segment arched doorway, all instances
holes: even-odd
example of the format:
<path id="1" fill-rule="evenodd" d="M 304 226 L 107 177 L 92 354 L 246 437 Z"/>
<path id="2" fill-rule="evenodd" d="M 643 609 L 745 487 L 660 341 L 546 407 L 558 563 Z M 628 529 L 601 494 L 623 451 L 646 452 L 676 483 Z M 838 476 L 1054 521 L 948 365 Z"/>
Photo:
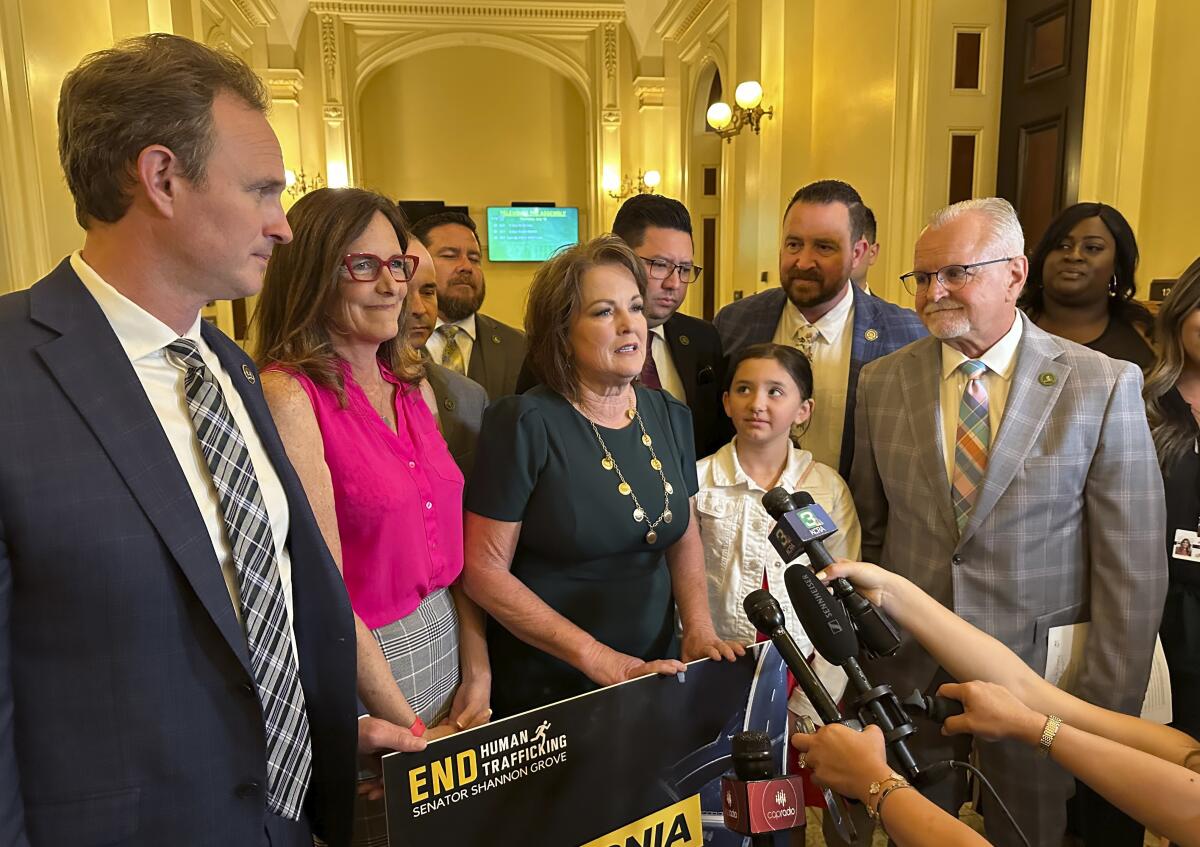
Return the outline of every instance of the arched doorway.
<path id="1" fill-rule="evenodd" d="M 685 304 L 689 313 L 711 320 L 717 308 L 719 293 L 720 196 L 722 184 L 722 139 L 707 125 L 706 114 L 709 106 L 722 98 L 723 85 L 721 75 L 715 62 L 710 61 L 701 68 L 696 78 L 687 125 L 689 136 L 687 170 L 688 195 L 686 202 L 692 216 L 696 263 L 705 268 L 698 285 L 692 286 Z"/>

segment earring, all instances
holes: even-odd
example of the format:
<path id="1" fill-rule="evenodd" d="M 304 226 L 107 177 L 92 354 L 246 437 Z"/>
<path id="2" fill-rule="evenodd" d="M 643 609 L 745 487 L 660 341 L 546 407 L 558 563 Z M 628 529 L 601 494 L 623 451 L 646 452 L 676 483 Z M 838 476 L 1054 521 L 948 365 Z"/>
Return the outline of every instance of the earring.
<path id="1" fill-rule="evenodd" d="M 1118 284 L 1115 272 L 1111 279 L 1108 287 L 1109 293 L 1109 297 L 1115 298 L 1118 294 Z"/>

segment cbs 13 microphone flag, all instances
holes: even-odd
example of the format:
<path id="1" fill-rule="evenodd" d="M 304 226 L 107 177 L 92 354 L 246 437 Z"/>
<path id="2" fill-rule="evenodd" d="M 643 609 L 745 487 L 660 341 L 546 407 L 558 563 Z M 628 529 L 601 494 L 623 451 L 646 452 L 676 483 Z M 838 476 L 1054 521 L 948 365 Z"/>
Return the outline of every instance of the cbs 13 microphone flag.
<path id="1" fill-rule="evenodd" d="M 736 662 L 702 660 L 689 664 L 682 682 L 675 676 L 648 676 L 582 695 L 432 742 L 420 753 L 387 755 L 383 762 L 390 847 L 423 847 L 430 844 L 499 845 L 533 844 L 550 847 L 741 847 L 745 837 L 723 829 L 721 776 L 732 769 L 730 738 L 742 729 L 763 730 L 771 736 L 777 774 L 781 770 L 787 738 L 786 668 L 772 644 L 758 644 Z"/>

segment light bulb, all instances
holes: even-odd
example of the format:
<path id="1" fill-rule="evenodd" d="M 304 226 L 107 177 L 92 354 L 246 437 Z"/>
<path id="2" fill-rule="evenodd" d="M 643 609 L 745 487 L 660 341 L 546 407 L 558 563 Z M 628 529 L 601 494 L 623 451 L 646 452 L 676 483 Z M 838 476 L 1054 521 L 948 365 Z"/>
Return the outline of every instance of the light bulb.
<path id="1" fill-rule="evenodd" d="M 716 102 L 709 107 L 706 114 L 706 119 L 710 126 L 717 130 L 721 130 L 729 126 L 732 120 L 732 111 L 730 106 L 723 102 Z"/>
<path id="2" fill-rule="evenodd" d="M 290 169 L 285 169 L 285 186 L 288 188 L 292 187 L 296 181 L 296 175 L 294 171 Z"/>
<path id="3" fill-rule="evenodd" d="M 754 109 L 762 101 L 763 91 L 761 85 L 756 81 L 747 81 L 738 85 L 735 91 L 735 101 L 739 107 L 749 110 Z"/>
<path id="4" fill-rule="evenodd" d="M 620 180 L 616 173 L 610 169 L 606 168 L 603 173 L 602 180 L 602 188 L 607 192 L 614 192 L 619 190 L 620 186 Z"/>
<path id="5" fill-rule="evenodd" d="M 346 164 L 340 161 L 328 161 L 328 171 L 329 175 L 328 184 L 330 188 L 345 188 L 349 186 L 348 170 Z"/>
<path id="6" fill-rule="evenodd" d="M 643 180 L 646 186 L 650 188 L 655 188 L 661 183 L 661 175 L 659 171 L 655 170 L 651 170 L 644 173 Z"/>

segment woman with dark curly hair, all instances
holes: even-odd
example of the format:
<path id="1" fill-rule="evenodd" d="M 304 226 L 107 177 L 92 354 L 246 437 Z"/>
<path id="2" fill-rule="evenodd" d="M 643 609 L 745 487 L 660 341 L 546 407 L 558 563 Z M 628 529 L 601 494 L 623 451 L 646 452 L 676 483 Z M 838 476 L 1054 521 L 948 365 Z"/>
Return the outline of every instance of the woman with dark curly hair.
<path id="1" fill-rule="evenodd" d="M 1139 257 L 1135 236 L 1128 222 L 1116 209 L 1101 203 L 1078 203 L 1063 210 L 1052 222 L 1031 256 L 1028 277 L 1019 305 L 1040 328 L 1115 358 L 1135 363 L 1145 371 L 1153 362 L 1154 354 L 1149 341 L 1153 328 L 1153 316 L 1135 300 L 1135 272 Z"/>

